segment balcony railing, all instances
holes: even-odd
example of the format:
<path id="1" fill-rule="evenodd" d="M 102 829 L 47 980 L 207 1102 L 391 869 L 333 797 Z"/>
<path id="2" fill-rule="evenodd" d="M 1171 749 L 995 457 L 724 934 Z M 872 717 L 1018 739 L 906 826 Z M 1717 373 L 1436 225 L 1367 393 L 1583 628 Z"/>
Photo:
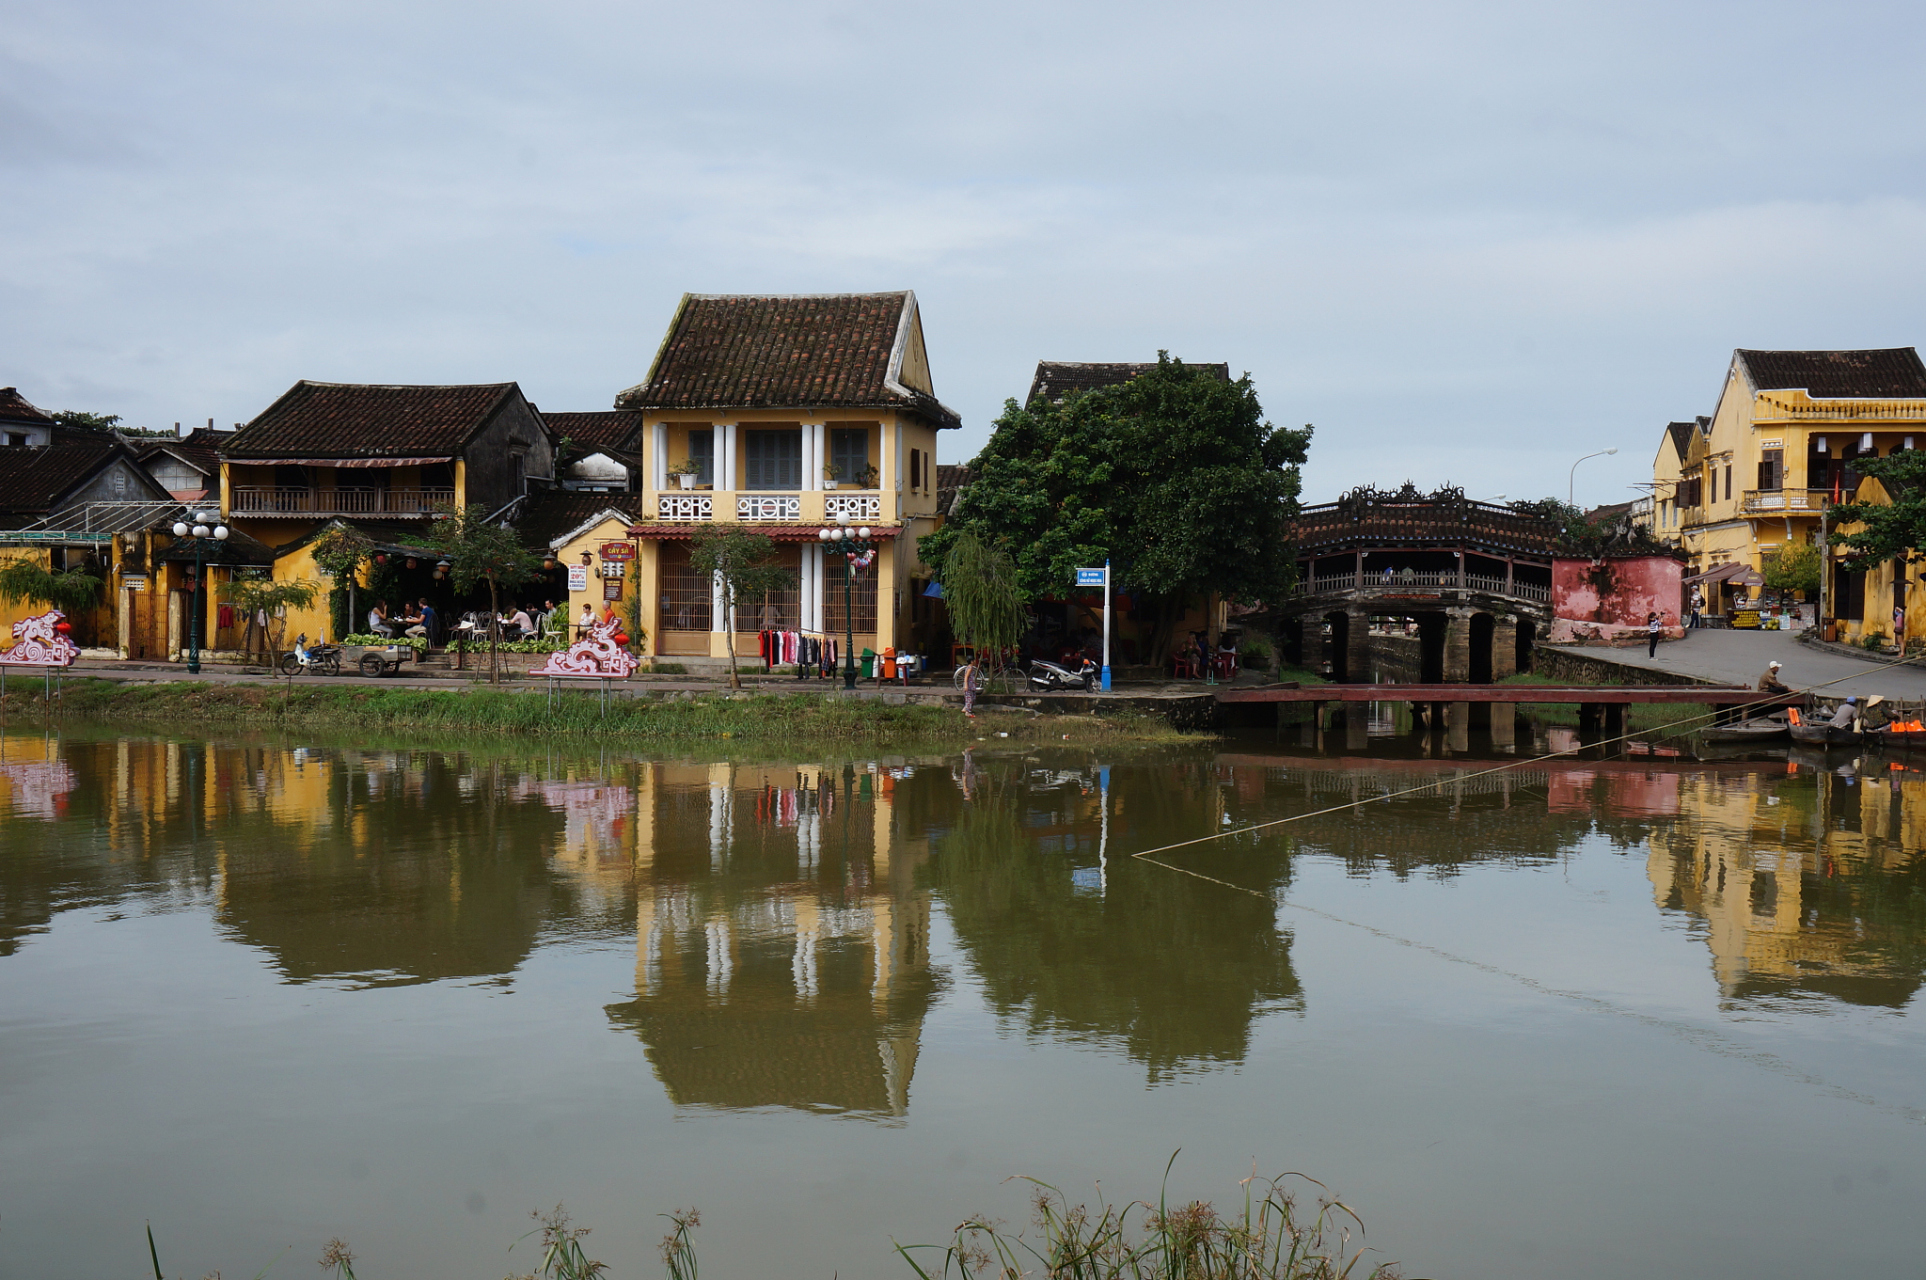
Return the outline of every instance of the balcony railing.
<path id="1" fill-rule="evenodd" d="M 826 493 L 824 499 L 825 521 L 836 522 L 844 518 L 856 522 L 881 520 L 882 502 L 880 494 L 859 492 L 850 494 Z"/>
<path id="2" fill-rule="evenodd" d="M 1743 493 L 1741 509 L 1744 514 L 1777 514 L 1818 513 L 1832 505 L 1831 491 L 1824 489 L 1786 489 L 1782 490 L 1748 490 Z"/>
<path id="3" fill-rule="evenodd" d="M 1400 571 L 1388 575 L 1381 573 L 1348 573 L 1317 575 L 1299 579 L 1296 594 L 1314 595 L 1386 592 L 1394 594 L 1408 589 L 1468 589 L 1542 603 L 1549 602 L 1550 586 L 1513 579 L 1508 583 L 1504 577 L 1472 573 L 1461 574 L 1456 570 Z"/>
<path id="4" fill-rule="evenodd" d="M 391 489 L 368 487 L 346 487 L 324 488 L 271 486 L 233 486 L 230 492 L 230 515 L 235 516 L 351 516 L 356 515 L 423 516 L 454 504 L 454 488 Z"/>
<path id="5" fill-rule="evenodd" d="M 801 520 L 801 499 L 797 493 L 739 493 L 736 502 L 738 521 L 751 523 L 794 522 Z"/>
<path id="6" fill-rule="evenodd" d="M 713 495 L 708 493 L 665 493 L 658 495 L 657 508 L 657 519 L 666 522 L 708 522 L 713 520 L 714 508 Z"/>

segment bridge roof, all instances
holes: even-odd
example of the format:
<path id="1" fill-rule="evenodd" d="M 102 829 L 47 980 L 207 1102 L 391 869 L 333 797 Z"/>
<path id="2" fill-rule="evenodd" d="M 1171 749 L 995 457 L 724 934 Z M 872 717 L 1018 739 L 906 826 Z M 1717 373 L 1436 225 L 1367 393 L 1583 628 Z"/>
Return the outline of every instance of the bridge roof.
<path id="1" fill-rule="evenodd" d="M 1553 523 L 1503 506 L 1466 499 L 1449 489 L 1433 495 L 1422 495 L 1407 485 L 1405 491 L 1386 493 L 1367 489 L 1357 490 L 1338 501 L 1303 508 L 1294 524 L 1299 553 L 1312 555 L 1379 547 L 1463 548 L 1503 556 L 1523 555 L 1550 560 L 1560 530 Z"/>

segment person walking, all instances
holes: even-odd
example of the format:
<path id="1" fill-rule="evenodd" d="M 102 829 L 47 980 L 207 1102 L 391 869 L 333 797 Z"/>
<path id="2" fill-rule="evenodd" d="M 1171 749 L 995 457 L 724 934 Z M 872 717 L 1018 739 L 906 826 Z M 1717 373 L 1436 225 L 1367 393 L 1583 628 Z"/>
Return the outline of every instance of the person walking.
<path id="1" fill-rule="evenodd" d="M 1702 627 L 1701 616 L 1704 605 L 1704 597 L 1699 587 L 1695 585 L 1692 590 L 1690 601 L 1690 626 L 1695 629 Z"/>
<path id="2" fill-rule="evenodd" d="M 1648 658 L 1655 658 L 1657 646 L 1661 637 L 1662 629 L 1660 615 L 1656 612 L 1649 612 L 1647 626 L 1648 634 Z"/>
<path id="3" fill-rule="evenodd" d="M 979 673 L 976 657 L 972 655 L 964 668 L 962 685 L 964 697 L 964 713 L 967 718 L 974 720 L 974 703 L 978 685 Z"/>

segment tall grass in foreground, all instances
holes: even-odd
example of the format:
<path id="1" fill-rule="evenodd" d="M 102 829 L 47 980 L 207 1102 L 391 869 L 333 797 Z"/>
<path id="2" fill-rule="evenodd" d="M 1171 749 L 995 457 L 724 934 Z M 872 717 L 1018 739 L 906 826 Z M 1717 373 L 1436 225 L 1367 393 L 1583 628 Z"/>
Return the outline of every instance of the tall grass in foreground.
<path id="1" fill-rule="evenodd" d="M 1253 1176 L 1245 1179 L 1242 1211 L 1228 1216 L 1202 1200 L 1171 1209 L 1162 1195 L 1157 1206 L 1138 1200 L 1120 1207 L 1100 1198 L 1095 1211 L 1081 1202 L 1073 1207 L 1060 1189 L 1033 1179 L 1031 1231 L 1011 1235 L 1005 1226 L 979 1217 L 960 1224 L 950 1245 L 895 1246 L 921 1280 L 992 1276 L 999 1280 L 1041 1277 L 1047 1280 L 1349 1280 L 1363 1261 L 1363 1247 L 1353 1248 L 1352 1228 L 1362 1240 L 1363 1224 L 1353 1210 L 1325 1192 L 1324 1185 L 1303 1175 L 1289 1174 L 1266 1181 Z M 1302 1209 L 1286 1183 L 1294 1178 L 1319 1190 L 1314 1210 Z M 1360 1280 L 1396 1280 L 1399 1274 L 1392 1264 L 1381 1264 L 1360 1275 Z M 913 1255 L 940 1251 L 940 1271 L 928 1271 Z M 1139 1210 L 1143 1218 L 1134 1230 L 1131 1220 Z"/>
<path id="2" fill-rule="evenodd" d="M 1400 1280 L 1394 1264 L 1379 1264 L 1364 1272 L 1363 1221 L 1316 1180 L 1295 1173 L 1264 1181 L 1254 1175 L 1243 1180 L 1243 1208 L 1230 1216 L 1199 1200 L 1171 1209 L 1161 1195 L 1157 1206 L 1138 1200 L 1119 1207 L 1100 1197 L 1096 1209 L 1071 1202 L 1059 1189 L 1031 1178 L 1020 1179 L 1034 1186 L 1031 1227 L 1013 1234 L 1004 1225 L 978 1216 L 960 1224 L 950 1245 L 894 1246 L 919 1280 L 1177 1280 Z M 536 1269 L 505 1280 L 598 1280 L 607 1273 L 606 1264 L 588 1257 L 581 1244 L 590 1229 L 576 1226 L 560 1203 L 552 1211 L 532 1213 L 539 1225 L 514 1241 L 509 1250 L 539 1234 L 540 1261 Z M 672 1224 L 658 1246 L 670 1280 L 699 1280 L 693 1233 L 701 1218 L 693 1208 L 660 1215 Z M 317 1264 L 335 1280 L 356 1280 L 355 1256 L 339 1238 L 329 1241 Z M 1318 1189 L 1314 1208 L 1300 1208 L 1290 1180 Z M 147 1239 L 155 1280 L 164 1280 L 150 1226 Z M 917 1259 L 935 1253 L 932 1272 Z"/>

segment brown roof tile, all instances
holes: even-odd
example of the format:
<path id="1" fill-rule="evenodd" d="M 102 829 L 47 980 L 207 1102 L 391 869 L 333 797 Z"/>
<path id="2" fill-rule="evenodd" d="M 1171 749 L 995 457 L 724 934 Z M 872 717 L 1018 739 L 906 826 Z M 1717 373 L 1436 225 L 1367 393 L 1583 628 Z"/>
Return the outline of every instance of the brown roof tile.
<path id="1" fill-rule="evenodd" d="M 226 433 L 220 444 L 221 456 L 239 460 L 289 457 L 354 458 L 454 457 L 506 398 L 519 393 L 515 383 L 468 385 L 414 386 L 335 384 L 305 381 L 297 384 L 238 432 Z"/>
<path id="2" fill-rule="evenodd" d="M 1886 349 L 1823 351 L 1767 351 L 1739 349 L 1735 354 L 1744 365 L 1752 386 L 1758 390 L 1803 390 L 1816 399 L 1907 397 L 1926 397 L 1926 367 L 1913 347 Z"/>
<path id="3" fill-rule="evenodd" d="M 0 420 L 46 423 L 55 421 L 50 415 L 28 401 L 13 387 L 0 388 Z"/>
<path id="4" fill-rule="evenodd" d="M 642 424 L 641 413 L 636 410 L 619 409 L 595 412 L 542 413 L 543 418 L 558 443 L 565 437 L 573 441 L 582 453 L 595 452 L 609 452 L 619 454 L 633 454 L 638 448 L 638 437 Z"/>
<path id="5" fill-rule="evenodd" d="M 1125 383 L 1157 367 L 1156 362 L 1127 363 L 1052 362 L 1039 360 L 1025 405 L 1034 404 L 1040 399 L 1049 402 L 1059 402 L 1069 395 Z M 1188 366 L 1207 370 L 1224 381 L 1230 381 L 1228 363 L 1203 363 Z"/>
<path id="6" fill-rule="evenodd" d="M 957 415 L 930 396 L 889 380 L 893 357 L 913 326 L 915 295 L 907 292 L 822 295 L 685 295 L 647 380 L 618 397 L 618 404 L 630 408 L 713 409 L 836 407 L 889 408 L 915 410 L 941 427 L 961 425 Z"/>
<path id="7" fill-rule="evenodd" d="M 36 517 L 54 510 L 61 499 L 107 465 L 123 449 L 112 438 L 95 441 L 65 442 L 42 448 L 5 450 L 0 467 L 0 517 L 11 517 L 15 525 L 27 517 Z"/>
<path id="8" fill-rule="evenodd" d="M 601 512 L 611 509 L 621 513 L 631 525 L 639 518 L 641 507 L 634 494 L 622 493 L 546 490 L 530 495 L 513 527 L 525 546 L 540 550 L 546 549 L 553 540 L 576 529 Z"/>

